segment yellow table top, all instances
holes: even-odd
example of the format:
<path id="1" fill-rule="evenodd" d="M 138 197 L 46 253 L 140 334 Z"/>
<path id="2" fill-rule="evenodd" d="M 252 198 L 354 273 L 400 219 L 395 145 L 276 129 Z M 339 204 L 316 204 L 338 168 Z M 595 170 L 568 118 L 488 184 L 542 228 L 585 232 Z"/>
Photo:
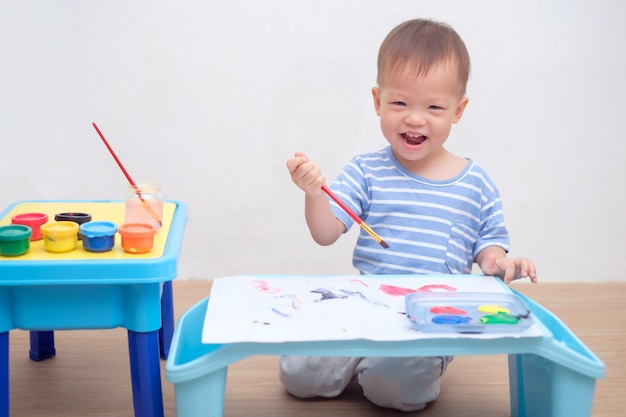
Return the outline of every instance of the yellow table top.
<path id="1" fill-rule="evenodd" d="M 176 206 L 174 202 L 165 202 L 163 210 L 163 226 L 154 238 L 154 247 L 150 252 L 142 254 L 133 254 L 125 252 L 121 245 L 121 237 L 118 232 L 115 237 L 115 246 L 111 251 L 103 252 L 90 252 L 84 249 L 81 241 L 79 241 L 76 249 L 65 253 L 56 253 L 48 252 L 44 246 L 43 240 L 31 241 L 29 251 L 24 255 L 13 257 L 0 256 L 0 262 L 35 260 L 44 260 L 48 261 L 61 260 L 80 260 L 97 259 L 101 260 L 114 259 L 128 259 L 159 258 L 163 255 L 168 235 Z M 49 221 L 54 221 L 54 216 L 59 213 L 72 212 L 91 213 L 93 221 L 110 221 L 120 225 L 124 223 L 125 210 L 123 201 L 28 201 L 17 204 L 0 219 L 0 226 L 11 224 L 11 218 L 18 214 L 35 212 L 48 214 Z"/>

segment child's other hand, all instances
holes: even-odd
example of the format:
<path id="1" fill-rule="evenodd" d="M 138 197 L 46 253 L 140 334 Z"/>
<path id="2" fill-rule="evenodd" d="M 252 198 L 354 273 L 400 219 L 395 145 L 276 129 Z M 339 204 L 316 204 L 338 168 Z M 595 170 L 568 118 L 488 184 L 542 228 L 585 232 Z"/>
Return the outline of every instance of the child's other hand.
<path id="1" fill-rule="evenodd" d="M 514 280 L 525 278 L 529 278 L 533 284 L 537 282 L 536 268 L 533 262 L 526 258 L 515 258 L 499 257 L 495 255 L 490 255 L 479 265 L 484 274 L 498 276 L 507 284 Z"/>
<path id="2" fill-rule="evenodd" d="M 301 152 L 296 152 L 293 157 L 287 160 L 287 167 L 290 173 L 293 182 L 309 196 L 316 196 L 324 194 L 321 187 L 325 184 L 326 180 L 320 169 L 314 162 L 309 160 L 305 154 Z"/>

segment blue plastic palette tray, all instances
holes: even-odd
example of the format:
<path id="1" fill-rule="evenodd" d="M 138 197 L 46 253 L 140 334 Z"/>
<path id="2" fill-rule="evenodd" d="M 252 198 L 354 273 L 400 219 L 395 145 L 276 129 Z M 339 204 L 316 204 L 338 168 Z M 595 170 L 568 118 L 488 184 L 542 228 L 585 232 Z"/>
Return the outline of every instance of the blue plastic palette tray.
<path id="1" fill-rule="evenodd" d="M 412 293 L 406 295 L 405 300 L 407 317 L 412 326 L 419 331 L 428 332 L 487 333 L 514 333 L 523 331 L 534 323 L 530 310 L 522 299 L 515 294 L 497 293 Z"/>

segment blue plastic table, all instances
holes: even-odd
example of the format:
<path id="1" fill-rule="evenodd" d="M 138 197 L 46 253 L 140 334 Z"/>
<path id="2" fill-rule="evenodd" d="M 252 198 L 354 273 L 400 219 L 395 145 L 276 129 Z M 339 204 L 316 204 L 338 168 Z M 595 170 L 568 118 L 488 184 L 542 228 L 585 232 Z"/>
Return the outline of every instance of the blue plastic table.
<path id="1" fill-rule="evenodd" d="M 156 237 L 153 250 L 145 254 L 129 254 L 122 251 L 119 234 L 112 252 L 94 253 L 84 250 L 80 241 L 76 250 L 64 253 L 52 253 L 45 250 L 42 240 L 31 242 L 29 253 L 16 257 L 0 257 L 0 417 L 9 417 L 9 332 L 13 329 L 31 330 L 31 358 L 38 360 L 54 355 L 52 330 L 85 329 L 103 329 L 121 327 L 127 328 L 134 410 L 137 417 L 163 417 L 163 409 L 159 354 L 159 338 L 166 355 L 173 330 L 173 315 L 171 297 L 171 282 L 177 275 L 177 267 L 187 215 L 186 204 L 168 200 L 164 205 L 163 227 Z M 57 212 L 84 212 L 92 214 L 93 220 L 108 220 L 122 225 L 124 214 L 124 203 L 120 201 L 24 201 L 12 205 L 0 214 L 0 225 L 9 224 L 13 215 L 28 212 L 44 212 L 52 219 Z"/>
<path id="2" fill-rule="evenodd" d="M 202 344 L 201 337 L 209 298 L 204 299 L 183 314 L 176 325 L 170 353 L 166 366 L 166 379 L 174 384 L 177 416 L 184 417 L 223 416 L 227 369 L 230 364 L 253 355 L 351 356 L 358 357 L 386 356 L 430 356 L 453 355 L 508 354 L 511 416 L 516 417 L 587 417 L 591 415 L 596 379 L 604 377 L 605 366 L 557 317 L 535 302 L 511 289 L 526 302 L 544 336 L 523 338 L 506 337 L 493 339 L 461 338 L 450 339 L 446 337 L 405 341 L 384 341 L 358 340 L 262 343 Z M 416 281 L 429 276 L 415 276 Z M 379 276 L 382 281 L 387 277 Z"/>

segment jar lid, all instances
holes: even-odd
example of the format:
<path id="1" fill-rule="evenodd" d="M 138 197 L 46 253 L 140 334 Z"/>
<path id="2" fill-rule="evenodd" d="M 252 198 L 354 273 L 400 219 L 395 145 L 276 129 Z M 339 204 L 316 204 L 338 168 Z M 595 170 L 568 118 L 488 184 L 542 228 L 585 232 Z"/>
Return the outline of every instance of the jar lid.
<path id="1" fill-rule="evenodd" d="M 139 192 L 148 193 L 161 192 L 161 187 L 160 183 L 156 181 L 142 180 L 138 180 L 133 184 L 129 184 L 128 190 L 133 193 Z"/>
<path id="2" fill-rule="evenodd" d="M 91 221 L 80 225 L 80 233 L 84 236 L 89 238 L 98 237 L 109 236 L 113 235 L 117 232 L 118 228 L 116 223 L 108 221 Z"/>
<path id="3" fill-rule="evenodd" d="M 59 213 L 55 215 L 55 221 L 72 221 L 78 223 L 82 223 L 86 222 L 91 221 L 91 215 L 87 213 L 71 212 L 64 213 Z"/>
<path id="4" fill-rule="evenodd" d="M 155 227 L 149 224 L 143 223 L 127 223 L 119 226 L 119 233 L 126 236 L 139 238 L 146 237 L 150 237 L 155 235 L 157 231 Z"/>
<path id="5" fill-rule="evenodd" d="M 22 240 L 29 239 L 32 233 L 32 229 L 28 226 L 22 225 L 9 225 L 5 226 L 0 226 L 0 241 L 10 242 Z"/>
<path id="6" fill-rule="evenodd" d="M 43 235 L 48 236 L 61 237 L 66 236 L 70 236 L 73 234 L 78 234 L 79 229 L 79 225 L 72 221 L 53 221 L 45 224 L 41 226 L 41 231 Z"/>
<path id="7" fill-rule="evenodd" d="M 30 213 L 24 213 L 16 215 L 12 217 L 12 223 L 16 224 L 27 225 L 40 225 L 48 221 L 48 215 L 44 213 L 39 213 L 34 212 Z"/>

